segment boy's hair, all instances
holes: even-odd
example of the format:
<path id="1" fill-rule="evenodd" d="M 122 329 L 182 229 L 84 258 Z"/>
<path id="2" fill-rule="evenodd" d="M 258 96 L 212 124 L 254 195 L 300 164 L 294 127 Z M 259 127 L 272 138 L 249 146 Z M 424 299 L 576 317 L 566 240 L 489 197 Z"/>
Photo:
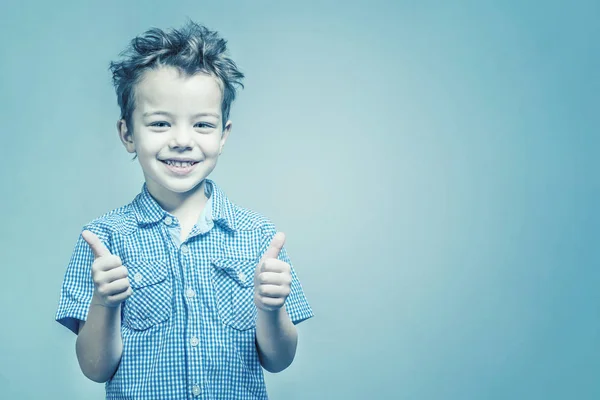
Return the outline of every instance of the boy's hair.
<path id="1" fill-rule="evenodd" d="M 231 105 L 236 96 L 236 85 L 243 88 L 242 80 L 245 76 L 238 69 L 233 60 L 227 54 L 226 40 L 218 36 L 217 31 L 210 31 L 205 27 L 190 20 L 180 30 L 172 29 L 166 32 L 157 28 L 152 28 L 141 35 L 131 40 L 130 45 L 120 55 L 125 58 L 118 62 L 111 62 L 110 67 L 121 113 L 121 117 L 126 123 L 129 130 L 133 129 L 132 120 L 132 114 L 135 107 L 135 86 L 145 71 L 162 66 L 171 66 L 190 76 L 200 72 L 214 76 L 220 81 L 223 97 L 221 108 L 224 127 L 228 119 Z"/>

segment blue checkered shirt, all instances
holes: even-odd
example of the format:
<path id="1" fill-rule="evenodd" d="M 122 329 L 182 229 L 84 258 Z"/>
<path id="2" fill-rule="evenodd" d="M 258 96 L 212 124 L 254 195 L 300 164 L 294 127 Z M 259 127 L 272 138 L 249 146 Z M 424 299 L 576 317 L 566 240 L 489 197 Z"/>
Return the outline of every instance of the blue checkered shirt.
<path id="1" fill-rule="evenodd" d="M 177 218 L 164 210 L 151 196 L 144 183 L 141 193 L 129 204 L 111 211 L 83 227 L 95 233 L 112 253 L 119 256 L 128 270 L 133 294 L 121 307 L 123 351 L 118 369 L 105 386 L 107 399 L 158 399 L 162 400 L 191 399 L 268 399 L 255 341 L 257 311 L 253 299 L 253 284 L 254 270 L 276 232 L 274 225 L 263 216 L 233 204 L 212 180 L 206 179 L 205 190 L 208 200 L 202 215 L 184 242 L 180 241 L 180 226 Z M 58 322 L 77 333 L 79 319 L 85 322 L 94 289 L 91 273 L 93 253 L 80 234 L 65 274 L 56 318 Z M 293 267 L 291 292 L 286 301 L 286 309 L 293 323 L 297 323 L 314 316 Z M 278 257 L 291 265 L 285 246 Z"/>

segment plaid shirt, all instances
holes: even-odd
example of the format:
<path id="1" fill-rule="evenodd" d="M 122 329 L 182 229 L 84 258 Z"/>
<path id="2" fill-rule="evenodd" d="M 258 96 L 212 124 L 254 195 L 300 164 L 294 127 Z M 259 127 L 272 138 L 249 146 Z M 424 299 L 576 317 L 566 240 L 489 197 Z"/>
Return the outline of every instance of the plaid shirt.
<path id="1" fill-rule="evenodd" d="M 141 193 L 129 204 L 109 212 L 84 227 L 97 235 L 112 253 L 119 256 L 128 270 L 133 293 L 121 307 L 123 348 L 122 358 L 115 374 L 106 384 L 107 399 L 228 399 L 268 399 L 255 341 L 257 311 L 253 299 L 253 284 L 254 270 L 276 232 L 274 225 L 261 215 L 231 203 L 213 181 L 206 179 L 205 190 L 208 200 L 205 210 L 185 241 L 180 242 L 180 226 L 176 217 L 163 210 L 151 196 L 144 183 Z M 93 253 L 80 234 L 65 275 L 56 320 L 77 334 L 78 320 L 85 321 L 94 289 L 91 273 Z M 293 267 L 291 293 L 286 301 L 286 309 L 294 325 L 313 316 Z M 278 258 L 292 265 L 284 247 Z"/>

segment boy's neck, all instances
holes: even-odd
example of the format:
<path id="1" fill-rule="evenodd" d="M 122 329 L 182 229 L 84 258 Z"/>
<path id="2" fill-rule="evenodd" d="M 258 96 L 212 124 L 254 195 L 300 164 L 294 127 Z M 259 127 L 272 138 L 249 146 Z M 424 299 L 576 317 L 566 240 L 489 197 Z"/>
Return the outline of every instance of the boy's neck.
<path id="1" fill-rule="evenodd" d="M 148 185 L 148 190 L 152 196 L 163 209 L 176 217 L 181 221 L 193 220 L 197 220 L 200 216 L 208 199 L 205 194 L 205 179 L 191 191 L 184 193 L 175 193 L 167 191 L 163 188 L 156 190 Z"/>

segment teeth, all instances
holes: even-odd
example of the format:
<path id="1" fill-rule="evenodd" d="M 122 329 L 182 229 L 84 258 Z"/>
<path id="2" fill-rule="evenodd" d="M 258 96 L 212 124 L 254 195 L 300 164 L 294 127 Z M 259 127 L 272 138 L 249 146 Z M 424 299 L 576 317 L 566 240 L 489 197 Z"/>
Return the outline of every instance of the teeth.
<path id="1" fill-rule="evenodd" d="M 194 163 L 188 161 L 184 162 L 178 161 L 166 160 L 165 162 L 169 165 L 180 167 L 188 167 L 192 165 Z"/>

